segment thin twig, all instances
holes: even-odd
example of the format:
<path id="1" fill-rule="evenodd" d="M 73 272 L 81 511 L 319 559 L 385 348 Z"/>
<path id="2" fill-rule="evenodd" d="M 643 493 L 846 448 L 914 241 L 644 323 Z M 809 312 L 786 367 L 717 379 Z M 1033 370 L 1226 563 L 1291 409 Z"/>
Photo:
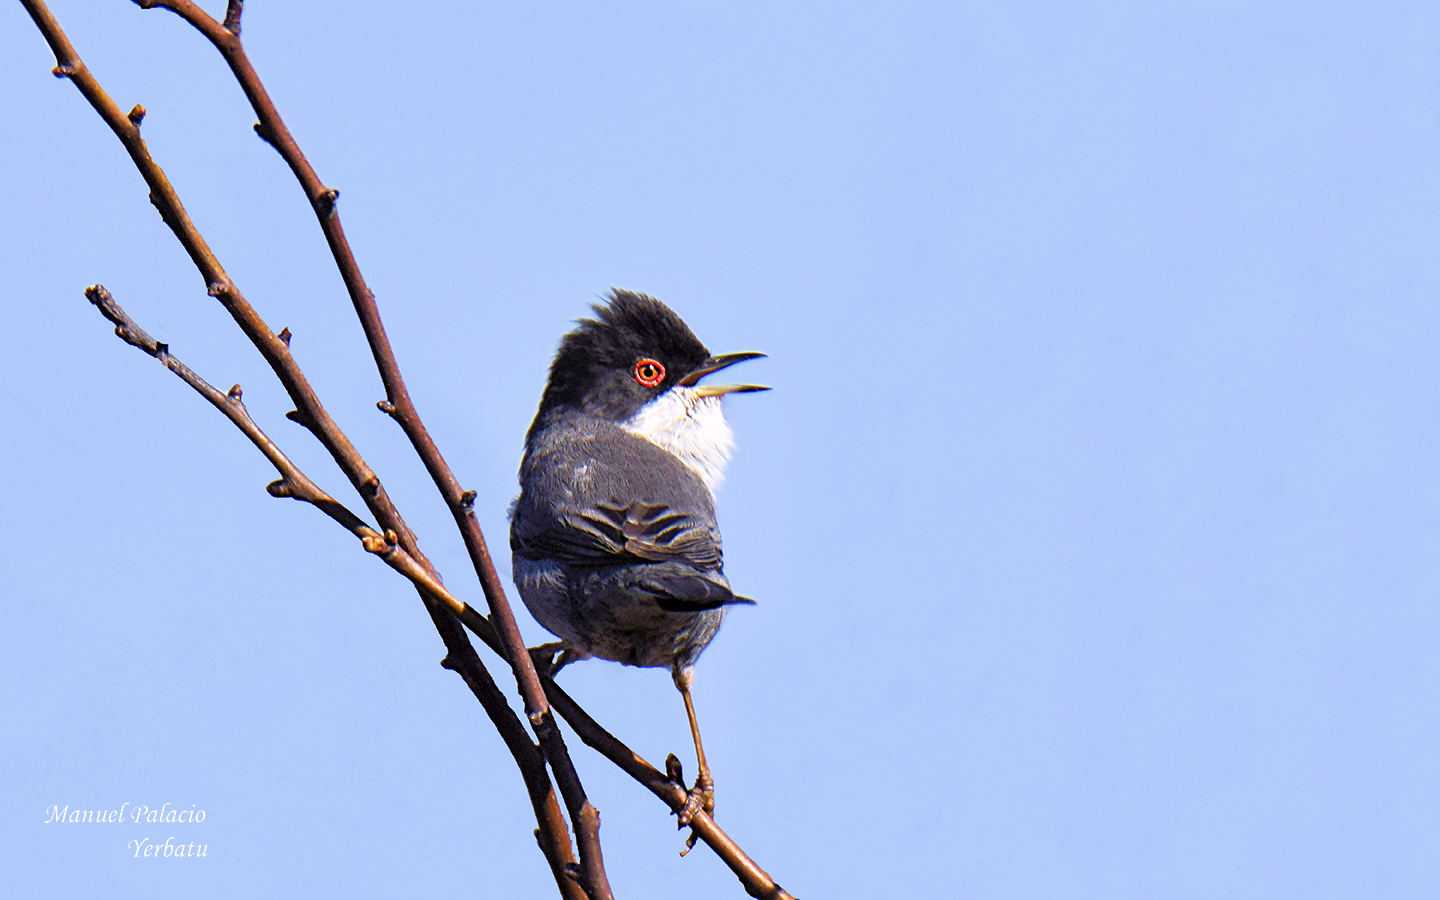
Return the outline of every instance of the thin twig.
<path id="1" fill-rule="evenodd" d="M 394 533 L 381 534 L 322 489 L 291 461 L 247 413 L 239 384 L 223 393 L 173 356 L 167 345 L 153 338 L 125 312 L 101 284 L 85 289 L 86 296 L 115 327 L 115 335 L 161 362 L 226 416 L 272 463 L 281 477 L 267 486 L 267 491 L 274 497 L 289 497 L 311 504 L 359 538 L 364 548 L 410 580 L 421 591 L 461 620 L 488 623 L 472 607 L 456 598 L 396 543 Z M 505 697 L 467 641 L 455 641 L 443 664 L 461 676 L 492 720 L 519 766 L 538 820 L 547 824 L 536 832 L 547 859 L 555 858 L 554 874 L 563 895 L 571 900 L 583 900 L 583 894 L 571 876 L 574 861 L 568 839 L 559 844 L 553 835 L 565 836 L 565 822 L 546 771 L 544 758 L 510 708 Z M 453 628 L 453 619 L 446 616 L 443 623 Z"/>
<path id="2" fill-rule="evenodd" d="M 139 121 L 143 119 L 144 109 L 137 106 L 128 117 L 103 89 L 78 56 L 42 0 L 21 0 L 46 38 L 57 58 L 56 76 L 69 78 L 116 134 L 150 188 L 150 198 L 205 280 L 207 292 L 218 299 L 266 360 L 296 404 L 301 422 L 312 431 L 336 460 L 382 526 L 396 531 L 407 550 L 418 557 L 413 535 L 376 476 L 326 410 L 289 351 L 288 341 L 271 331 L 226 272 L 191 219 L 162 169 L 152 160 L 140 132 Z"/>
<path id="3" fill-rule="evenodd" d="M 290 497 L 312 504 L 363 541 L 381 539 L 382 535 L 320 488 L 291 462 L 279 448 L 250 417 L 242 399 L 242 390 L 238 383 L 225 393 L 210 384 L 169 353 L 168 345 L 155 339 L 129 317 L 104 286 L 98 284 L 85 289 L 85 295 L 115 327 L 116 336 L 159 361 L 223 413 L 266 456 L 282 477 L 267 486 L 267 491 L 274 497 Z"/>
<path id="4" fill-rule="evenodd" d="M 687 797 L 685 790 L 611 734 L 597 722 L 556 683 L 546 678 L 545 689 L 555 709 L 571 726 L 586 744 L 599 752 L 649 790 L 676 812 L 686 805 Z M 765 900 L 795 900 L 772 877 L 742 850 L 738 844 L 716 824 L 713 818 L 701 809 L 692 815 L 691 828 L 731 869 L 751 896 Z"/>
<path id="5" fill-rule="evenodd" d="M 403 558 L 438 584 L 438 573 L 419 550 L 414 536 L 371 469 L 327 412 L 289 351 L 289 334 L 274 334 L 232 282 L 187 213 L 163 171 L 150 156 L 138 129 L 146 111 L 138 104 L 126 116 L 89 71 L 42 0 L 20 0 L 56 55 L 55 76 L 69 78 L 121 141 L 151 190 L 149 197 L 205 279 L 208 292 L 222 303 L 272 368 L 296 404 L 294 418 L 313 432 L 340 466 L 384 530 L 383 540 L 406 551 Z M 537 805 L 537 820 L 541 830 L 540 845 L 547 856 L 562 896 L 575 900 L 578 891 L 570 873 L 573 862 L 563 824 L 557 828 L 553 817 Z M 462 629 L 438 610 L 434 596 L 421 589 L 422 596 L 452 659 L 466 660 L 475 654 Z M 550 792 L 549 779 L 542 767 L 529 766 L 517 757 L 523 775 L 530 780 L 537 772 L 545 778 L 544 791 L 530 784 L 531 798 Z M 504 715 L 514 718 L 507 705 L 480 698 L 493 720 L 504 705 Z M 497 721 L 497 726 L 513 751 L 515 743 L 506 726 Z M 238 32 L 239 4 L 231 3 L 230 12 Z M 489 677 L 465 679 L 473 689 Z"/>
<path id="6" fill-rule="evenodd" d="M 473 495 L 464 491 L 419 416 L 404 381 L 376 303 L 346 238 L 336 204 L 338 191 L 326 188 L 290 133 L 244 50 L 237 30 L 228 29 L 190 0 L 135 0 L 143 8 L 164 7 L 182 18 L 213 43 L 226 61 L 259 119 L 255 130 L 273 146 L 290 167 L 313 206 L 364 331 L 386 392 L 386 400 L 377 405 L 397 421 L 421 458 L 457 522 L 488 603 L 502 645 L 497 652 L 511 664 L 533 729 L 538 737 L 571 815 L 588 891 L 595 900 L 609 900 L 612 896 L 605 871 L 599 838 L 599 813 L 587 798 L 522 637 L 472 507 Z"/>
<path id="7" fill-rule="evenodd" d="M 243 10 L 243 0 L 228 0 L 226 14 L 223 23 L 225 29 L 237 37 L 241 34 L 241 17 Z"/>

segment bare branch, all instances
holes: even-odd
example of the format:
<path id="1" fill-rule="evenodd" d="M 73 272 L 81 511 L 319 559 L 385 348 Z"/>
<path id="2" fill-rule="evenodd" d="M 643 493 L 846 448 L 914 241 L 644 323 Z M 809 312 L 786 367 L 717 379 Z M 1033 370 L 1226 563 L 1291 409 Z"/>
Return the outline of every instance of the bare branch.
<path id="1" fill-rule="evenodd" d="M 317 485 L 289 459 L 247 413 L 239 384 L 223 393 L 171 355 L 168 346 L 154 339 L 125 312 L 101 284 L 86 289 L 86 296 L 111 323 L 120 338 L 161 362 L 225 415 L 273 464 L 281 477 L 266 488 L 275 497 L 290 497 L 313 505 L 359 538 L 364 548 L 410 580 L 423 595 L 447 608 L 451 614 L 487 631 L 489 623 L 470 606 L 454 597 L 429 571 L 397 544 L 394 532 L 379 533 Z M 558 863 L 553 868 L 560 891 L 569 900 L 584 900 L 584 895 L 570 874 L 574 862 L 568 839 L 564 839 L 565 823 L 538 748 L 532 743 L 491 676 L 467 641 L 455 642 L 443 664 L 461 676 L 487 712 L 519 766 L 537 816 L 544 827 L 536 830 L 544 854 Z M 492 629 L 489 637 L 482 636 L 489 644 L 495 641 Z"/>
<path id="2" fill-rule="evenodd" d="M 119 138 L 151 189 L 150 198 L 206 280 L 208 293 L 218 298 L 271 366 L 304 416 L 302 421 L 328 449 L 385 530 L 382 540 L 406 550 L 403 555 L 389 553 L 387 562 L 421 571 L 438 586 L 438 574 L 417 548 L 414 537 L 373 472 L 326 411 L 290 353 L 288 337 L 274 334 L 233 284 L 191 220 L 161 168 L 151 158 L 138 129 L 145 110 L 138 105 L 125 116 L 85 66 L 42 0 L 21 0 L 56 55 L 55 73 L 72 81 Z M 546 852 L 562 896 L 576 900 L 580 893 L 570 876 L 573 859 L 563 824 L 555 822 L 553 793 L 543 765 L 536 766 L 516 756 L 536 808 L 542 850 Z M 458 659 L 468 669 L 483 668 L 459 625 L 439 611 L 433 593 L 422 590 L 422 595 L 453 661 Z M 532 755 L 535 747 L 526 739 L 517 743 L 505 722 L 514 718 L 502 696 L 481 696 L 487 683 L 494 686 L 487 673 L 460 672 L 490 714 L 513 753 L 523 744 Z M 332 514 L 344 508 L 333 504 L 319 507 Z M 296 485 L 282 480 L 282 487 L 293 491 Z M 238 22 L 238 3 L 230 7 Z M 349 522 L 340 522 L 351 528 L 359 519 Z"/>
<path id="3" fill-rule="evenodd" d="M 136 122 L 144 118 L 142 107 L 132 121 L 105 92 L 77 54 L 42 0 L 22 0 L 57 56 L 56 74 L 71 80 L 118 137 L 150 189 L 150 199 L 192 259 L 206 283 L 208 293 L 220 301 L 268 363 L 307 420 L 305 424 L 330 452 L 383 527 L 395 530 L 408 551 L 420 558 L 414 537 L 373 472 L 323 406 L 283 340 L 270 329 L 231 280 L 189 216 L 161 167 L 151 158 Z"/>
<path id="4" fill-rule="evenodd" d="M 686 805 L 687 796 L 684 789 L 641 757 L 600 725 L 555 682 L 546 678 L 545 689 L 556 711 L 565 718 L 581 739 L 647 788 L 676 812 Z M 792 896 L 777 884 L 769 874 L 749 857 L 702 809 L 693 813 L 690 827 L 731 869 L 751 896 L 768 900 L 795 900 Z"/>
<path id="5" fill-rule="evenodd" d="M 372 292 L 367 286 L 344 232 L 335 203 L 339 192 L 325 187 L 289 131 L 244 50 L 237 31 L 222 26 L 190 0 L 139 0 L 141 7 L 162 7 L 177 14 L 207 37 L 222 54 L 260 120 L 255 128 L 287 162 L 312 204 L 365 333 L 388 397 L 379 406 L 399 423 L 425 465 L 457 523 L 478 576 L 501 641 L 500 655 L 511 663 L 525 706 L 525 711 L 545 753 L 568 808 L 579 847 L 587 890 L 597 900 L 612 898 L 598 837 L 599 815 L 585 793 L 546 698 L 472 508 L 464 499 L 466 494 L 425 427 L 410 397 Z"/>
<path id="6" fill-rule="evenodd" d="M 198 392 L 236 425 L 266 457 L 281 475 L 281 479 L 267 486 L 267 491 L 274 497 L 291 497 L 311 504 L 363 540 L 381 538 L 378 532 L 320 488 L 297 468 L 251 418 L 242 401 L 242 391 L 238 384 L 225 393 L 211 385 L 170 354 L 167 345 L 154 339 L 130 318 L 101 284 L 86 289 L 85 295 L 115 327 L 115 332 L 121 339 L 158 360 Z"/>

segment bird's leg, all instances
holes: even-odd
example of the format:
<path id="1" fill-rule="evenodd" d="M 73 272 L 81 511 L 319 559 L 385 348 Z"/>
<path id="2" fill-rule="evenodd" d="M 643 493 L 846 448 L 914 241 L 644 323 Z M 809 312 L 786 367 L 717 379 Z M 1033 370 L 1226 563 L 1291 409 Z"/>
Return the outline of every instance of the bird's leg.
<path id="1" fill-rule="evenodd" d="M 706 760 L 690 690 L 688 685 L 682 691 L 697 756 L 698 773 L 695 787 L 692 792 L 699 794 L 703 802 L 703 808 L 707 815 L 712 814 L 714 809 L 714 781 Z"/>
<path id="2" fill-rule="evenodd" d="M 675 673 L 675 682 L 683 697 L 696 751 L 698 772 L 694 787 L 688 790 L 686 803 L 677 813 L 678 827 L 688 827 L 696 812 L 702 810 L 708 815 L 714 815 L 714 781 L 706 760 L 691 694 L 691 686 L 693 682 L 693 669 L 686 668 Z M 684 788 L 677 759 L 674 766 L 675 780 Z M 694 846 L 697 837 L 693 832 L 687 842 L 686 853 Z"/>

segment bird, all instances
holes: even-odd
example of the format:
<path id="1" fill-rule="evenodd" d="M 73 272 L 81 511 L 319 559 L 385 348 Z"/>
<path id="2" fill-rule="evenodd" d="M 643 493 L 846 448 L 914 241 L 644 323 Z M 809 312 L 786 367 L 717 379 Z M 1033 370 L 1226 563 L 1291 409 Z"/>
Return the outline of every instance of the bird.
<path id="1" fill-rule="evenodd" d="M 561 640 L 531 651 L 551 676 L 571 662 L 596 657 L 638 667 L 667 667 L 684 702 L 696 754 L 697 778 L 676 818 L 686 828 L 699 810 L 714 815 L 714 780 L 706 760 L 691 694 L 696 660 L 714 638 L 730 606 L 756 602 L 733 592 L 725 573 L 714 498 L 733 446 L 732 432 L 724 418 L 721 401 L 725 395 L 769 390 L 765 385 L 701 385 L 704 377 L 765 354 L 751 351 L 713 356 L 676 313 L 657 298 L 616 288 L 560 341 L 536 415 L 528 431 L 519 473 L 520 493 L 509 510 L 513 576 L 523 602 L 537 621 Z M 681 765 L 673 753 L 667 762 L 668 776 L 685 790 Z"/>

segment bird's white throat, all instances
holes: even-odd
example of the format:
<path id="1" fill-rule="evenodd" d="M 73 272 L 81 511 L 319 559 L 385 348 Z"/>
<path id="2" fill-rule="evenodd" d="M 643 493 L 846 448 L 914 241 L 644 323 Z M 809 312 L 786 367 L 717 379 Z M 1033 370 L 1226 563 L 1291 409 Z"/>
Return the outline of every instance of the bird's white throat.
<path id="1" fill-rule="evenodd" d="M 713 493 L 723 480 L 725 468 L 734 445 L 732 432 L 723 416 L 721 396 L 700 396 L 694 387 L 675 386 L 652 400 L 621 425 L 626 431 L 645 439 L 675 456 L 699 476 Z"/>

